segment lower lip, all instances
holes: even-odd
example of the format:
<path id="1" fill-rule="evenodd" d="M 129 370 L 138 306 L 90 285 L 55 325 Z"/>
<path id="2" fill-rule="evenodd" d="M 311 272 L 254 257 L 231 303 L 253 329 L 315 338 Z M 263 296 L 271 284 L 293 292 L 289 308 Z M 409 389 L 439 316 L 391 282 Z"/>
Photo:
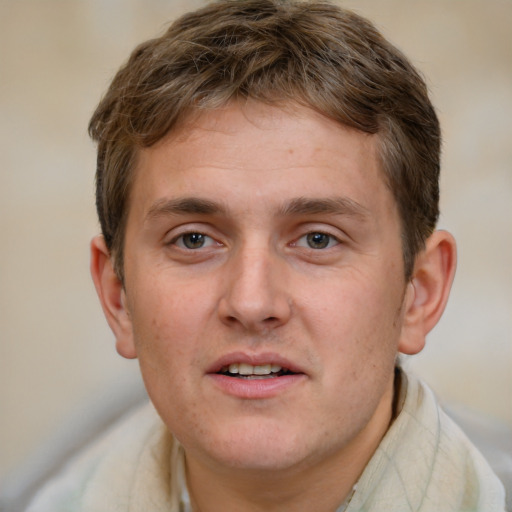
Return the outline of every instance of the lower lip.
<path id="1" fill-rule="evenodd" d="M 307 377 L 303 374 L 296 374 L 264 379 L 247 379 L 234 377 L 218 374 L 210 374 L 208 375 L 219 389 L 227 394 L 238 398 L 249 399 L 260 399 L 271 398 L 281 394 L 293 386 L 303 381 Z"/>

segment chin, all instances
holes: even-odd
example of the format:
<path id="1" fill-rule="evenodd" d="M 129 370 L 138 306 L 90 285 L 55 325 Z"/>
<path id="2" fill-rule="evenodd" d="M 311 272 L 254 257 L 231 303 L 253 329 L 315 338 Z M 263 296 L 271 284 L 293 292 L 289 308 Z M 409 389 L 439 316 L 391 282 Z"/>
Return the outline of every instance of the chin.
<path id="1" fill-rule="evenodd" d="M 303 460 L 297 450 L 279 450 L 270 452 L 251 446 L 244 445 L 238 449 L 230 449 L 229 452 L 216 453 L 212 454 L 217 464 L 221 464 L 228 469 L 236 469 L 256 472 L 265 471 L 284 471 L 289 470 L 299 465 Z"/>
<path id="2" fill-rule="evenodd" d="M 202 447 L 208 458 L 216 464 L 220 464 L 227 469 L 237 469 L 251 471 L 282 471 L 289 470 L 302 464 L 308 457 L 308 440 L 281 425 L 277 428 L 272 428 L 260 421 L 256 423 L 252 421 L 246 426 L 239 425 L 235 428 L 224 428 L 220 436 L 213 436 L 209 444 Z"/>

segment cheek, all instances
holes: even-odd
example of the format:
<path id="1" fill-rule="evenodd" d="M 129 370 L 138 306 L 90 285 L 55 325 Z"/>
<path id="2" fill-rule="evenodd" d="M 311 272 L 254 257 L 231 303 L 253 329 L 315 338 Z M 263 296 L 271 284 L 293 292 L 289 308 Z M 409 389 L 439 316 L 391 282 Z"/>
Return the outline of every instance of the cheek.
<path id="1" fill-rule="evenodd" d="M 379 286 L 377 281 L 369 276 L 358 275 L 331 286 L 314 299 L 309 299 L 305 306 L 307 310 L 308 325 L 313 337 L 318 341 L 318 349 L 324 352 L 324 359 L 331 365 L 341 366 L 353 378 L 357 378 L 364 368 L 378 366 L 382 360 L 394 360 L 394 355 L 397 349 L 401 322 L 400 315 L 401 296 L 400 287 L 396 285 L 392 286 L 383 282 Z"/>
<path id="2" fill-rule="evenodd" d="M 190 300 L 191 298 L 175 289 L 170 291 L 160 283 L 145 290 L 140 288 L 138 293 L 132 305 L 132 323 L 137 354 L 143 369 L 145 364 L 151 364 L 151 366 L 169 374 L 184 364 L 186 359 L 194 348 L 194 342 L 198 337 L 198 330 L 201 324 L 200 318 L 204 314 L 202 302 Z"/>
<path id="3" fill-rule="evenodd" d="M 134 313 L 133 322 L 135 328 L 140 326 L 157 340 L 172 338 L 181 338 L 193 332 L 203 324 L 211 309 L 211 295 L 202 283 L 192 279 L 183 282 L 178 278 L 163 271 L 151 276 L 140 276 L 134 287 L 137 291 L 132 301 L 132 309 Z"/>
<path id="4" fill-rule="evenodd" d="M 133 320 L 135 344 L 142 376 L 149 396 L 166 423 L 171 426 L 174 416 L 180 417 L 187 413 L 187 407 L 193 407 L 194 395 L 190 390 L 191 383 L 198 367 L 198 332 L 197 309 L 178 295 L 159 294 L 159 287 L 154 287 L 144 301 L 141 293 L 137 304 Z M 170 410 L 173 414 L 168 417 Z"/>

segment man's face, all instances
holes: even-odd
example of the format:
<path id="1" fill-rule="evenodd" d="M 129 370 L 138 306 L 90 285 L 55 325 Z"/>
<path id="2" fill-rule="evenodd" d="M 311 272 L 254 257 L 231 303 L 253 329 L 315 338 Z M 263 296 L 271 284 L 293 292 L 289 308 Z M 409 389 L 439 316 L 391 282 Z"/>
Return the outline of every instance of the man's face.
<path id="1" fill-rule="evenodd" d="M 379 168 L 374 136 L 347 129 L 303 107 L 285 110 L 251 103 L 204 114 L 179 132 L 140 152 L 127 223 L 125 250 L 126 306 L 132 331 L 121 344 L 121 352 L 136 351 L 150 397 L 168 427 L 186 447 L 188 460 L 212 466 L 267 469 L 295 468 L 333 457 L 354 447 L 370 430 L 384 432 L 389 422 L 394 362 L 402 329 L 404 282 L 399 218 L 396 206 Z"/>

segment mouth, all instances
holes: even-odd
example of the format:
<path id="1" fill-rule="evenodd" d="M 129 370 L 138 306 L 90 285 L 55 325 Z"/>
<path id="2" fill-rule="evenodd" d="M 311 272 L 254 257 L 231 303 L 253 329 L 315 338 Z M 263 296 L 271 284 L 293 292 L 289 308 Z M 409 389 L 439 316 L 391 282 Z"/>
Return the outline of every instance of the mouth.
<path id="1" fill-rule="evenodd" d="M 305 382 L 308 377 L 304 370 L 293 362 L 277 353 L 269 352 L 254 354 L 243 352 L 226 354 L 219 359 L 206 371 L 214 386 L 224 394 L 239 399 L 247 400 L 268 399 L 279 396 Z"/>
<path id="2" fill-rule="evenodd" d="M 296 373 L 289 369 L 276 364 L 270 363 L 254 365 L 243 363 L 233 363 L 223 366 L 217 374 L 240 379 L 255 380 L 273 379 L 287 375 L 293 375 Z"/>

